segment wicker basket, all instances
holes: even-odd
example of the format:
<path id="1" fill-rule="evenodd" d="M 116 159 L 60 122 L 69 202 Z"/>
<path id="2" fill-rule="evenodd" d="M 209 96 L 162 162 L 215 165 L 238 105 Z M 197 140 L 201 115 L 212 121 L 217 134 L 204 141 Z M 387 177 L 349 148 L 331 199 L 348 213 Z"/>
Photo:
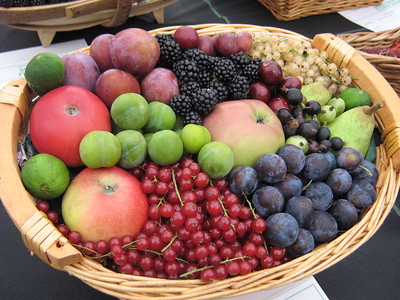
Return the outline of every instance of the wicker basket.
<path id="1" fill-rule="evenodd" d="M 384 48 L 392 46 L 396 41 L 400 43 L 400 27 L 394 29 L 377 32 L 362 32 L 338 35 L 342 39 L 356 49 L 360 50 L 379 47 Z M 400 97 L 400 58 L 391 57 L 375 54 L 371 54 L 362 51 L 358 52 L 373 65 L 386 79 L 392 86 Z"/>
<path id="2" fill-rule="evenodd" d="M 0 24 L 2 24 L 19 29 L 37 31 L 38 35 L 43 46 L 46 47 L 50 45 L 56 33 L 56 32 L 78 30 L 95 26 L 100 25 L 107 27 L 115 27 L 124 24 L 128 18 L 145 14 L 152 13 L 159 24 L 164 24 L 164 8 L 178 0 L 77 0 L 77 1 L 48 5 L 29 7 L 6 8 L 0 7 Z"/>
<path id="3" fill-rule="evenodd" d="M 36 209 L 34 200 L 25 189 L 21 181 L 17 158 L 17 143 L 24 134 L 31 107 L 32 93 L 23 78 L 9 83 L 0 93 L 0 138 L 2 142 L 0 146 L 1 159 L 0 170 L 0 193 L 1 199 L 9 215 L 19 230 L 26 247 L 50 266 L 65 271 L 98 290 L 116 297 L 126 299 L 207 299 L 242 295 L 264 289 L 272 289 L 311 276 L 328 268 L 352 253 L 370 238 L 378 229 L 390 211 L 396 199 L 400 182 L 400 117 L 399 100 L 395 92 L 381 74 L 354 49 L 339 38 L 331 34 L 316 35 L 312 42 L 313 46 L 321 51 L 326 50 L 333 61 L 340 67 L 347 67 L 353 76 L 357 77 L 355 84 L 371 93 L 373 102 L 385 101 L 386 106 L 377 112 L 376 124 L 381 133 L 383 143 L 377 147 L 377 156 L 376 163 L 380 173 L 377 185 L 377 199 L 371 207 L 363 211 L 361 220 L 352 228 L 329 243 L 320 245 L 310 253 L 276 267 L 206 284 L 200 280 L 172 280 L 143 277 L 116 273 L 85 257 L 69 243 L 44 215 Z M 296 33 L 275 28 L 236 24 L 205 24 L 194 26 L 200 34 L 212 35 L 235 30 L 266 31 L 272 34 L 304 40 L 309 39 Z M 169 27 L 152 31 L 152 33 L 172 33 L 178 27 Z M 76 51 L 88 52 L 90 47 Z"/>
<path id="4" fill-rule="evenodd" d="M 337 12 L 343 10 L 354 9 L 368 6 L 381 4 L 384 0 L 346 0 L 342 1 L 330 0 L 323 1 L 311 0 L 296 1 L 288 0 L 257 0 L 263 4 L 278 20 L 287 21 L 314 15 L 318 15 Z"/>

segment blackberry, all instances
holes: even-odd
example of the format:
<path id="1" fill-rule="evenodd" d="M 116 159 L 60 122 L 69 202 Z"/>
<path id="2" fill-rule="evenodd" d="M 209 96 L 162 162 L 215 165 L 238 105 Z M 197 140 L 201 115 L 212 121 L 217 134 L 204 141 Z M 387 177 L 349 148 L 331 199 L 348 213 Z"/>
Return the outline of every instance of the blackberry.
<path id="1" fill-rule="evenodd" d="M 30 0 L 30 6 L 37 6 L 46 5 L 46 0 Z"/>
<path id="2" fill-rule="evenodd" d="M 232 100 L 236 100 L 245 99 L 248 97 L 248 93 L 250 88 L 250 84 L 248 80 L 245 76 L 240 75 L 236 75 L 231 81 L 228 85 L 228 89 L 230 98 Z"/>
<path id="3" fill-rule="evenodd" d="M 179 94 L 170 99 L 169 106 L 173 109 L 176 114 L 183 116 L 189 113 L 193 108 L 193 104 L 192 99 L 190 96 L 183 94 Z"/>
<path id="4" fill-rule="evenodd" d="M 158 62 L 158 66 L 161 67 L 172 68 L 173 64 L 179 60 L 181 59 L 183 54 L 181 49 L 178 44 L 173 40 L 171 35 L 163 34 L 165 35 L 156 35 L 156 38 L 159 44 L 160 48 L 160 57 Z"/>
<path id="5" fill-rule="evenodd" d="M 203 88 L 194 94 L 193 101 L 193 109 L 202 115 L 205 116 L 210 113 L 218 102 L 217 93 L 216 89 L 210 88 Z"/>
<path id="6" fill-rule="evenodd" d="M 212 80 L 212 73 L 210 71 L 206 70 L 200 70 L 198 74 L 197 75 L 197 81 L 201 87 L 206 87 Z"/>
<path id="7" fill-rule="evenodd" d="M 219 81 L 228 82 L 236 75 L 237 75 L 237 71 L 234 62 L 228 59 L 224 58 L 218 58 L 220 59 L 216 59 L 214 64 L 213 65 L 213 69 L 215 76 Z"/>
<path id="8" fill-rule="evenodd" d="M 173 71 L 177 77 L 179 81 L 184 81 L 184 82 L 192 80 L 196 80 L 199 69 L 194 61 L 187 59 L 183 59 L 178 61 L 173 65 Z"/>
<path id="9" fill-rule="evenodd" d="M 31 0 L 13 0 L 12 3 L 12 7 L 26 7 L 31 6 L 30 1 Z"/>
<path id="10" fill-rule="evenodd" d="M 261 59 L 253 59 L 243 68 L 242 73 L 243 76 L 247 77 L 250 82 L 254 82 L 259 81 L 261 80 L 259 72 L 260 66 L 262 62 Z"/>
<path id="11" fill-rule="evenodd" d="M 183 125 L 192 124 L 202 125 L 203 120 L 201 115 L 198 112 L 194 111 L 190 111 L 190 112 L 183 116 Z"/>
<path id="12" fill-rule="evenodd" d="M 179 90 L 181 94 L 185 94 L 186 95 L 191 96 L 197 92 L 200 88 L 200 84 L 198 82 L 194 81 L 186 81 L 188 82 L 181 83 L 179 86 Z"/>
<path id="13" fill-rule="evenodd" d="M 229 59 L 234 62 L 238 69 L 242 69 L 250 62 L 250 58 L 242 51 L 240 51 L 236 53 L 229 56 Z"/>
<path id="14" fill-rule="evenodd" d="M 227 85 L 225 83 L 217 81 L 211 81 L 208 86 L 210 88 L 216 89 L 218 102 L 222 102 L 228 100 L 228 98 L 229 94 Z"/>
<path id="15" fill-rule="evenodd" d="M 209 70 L 211 66 L 211 62 L 209 56 L 199 49 L 195 48 L 191 48 L 193 49 L 188 49 L 184 52 L 183 57 L 190 60 L 195 61 L 197 65 L 199 68 L 203 68 Z"/>

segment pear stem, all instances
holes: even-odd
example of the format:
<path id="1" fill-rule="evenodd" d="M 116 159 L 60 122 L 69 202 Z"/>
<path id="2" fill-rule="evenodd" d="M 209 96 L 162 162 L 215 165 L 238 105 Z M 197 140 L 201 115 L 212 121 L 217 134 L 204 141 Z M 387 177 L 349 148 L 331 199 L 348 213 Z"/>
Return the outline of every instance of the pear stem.
<path id="1" fill-rule="evenodd" d="M 384 102 L 380 102 L 376 103 L 371 106 L 364 109 L 364 113 L 368 115 L 372 115 L 374 113 L 379 109 L 383 107 L 384 107 Z"/>

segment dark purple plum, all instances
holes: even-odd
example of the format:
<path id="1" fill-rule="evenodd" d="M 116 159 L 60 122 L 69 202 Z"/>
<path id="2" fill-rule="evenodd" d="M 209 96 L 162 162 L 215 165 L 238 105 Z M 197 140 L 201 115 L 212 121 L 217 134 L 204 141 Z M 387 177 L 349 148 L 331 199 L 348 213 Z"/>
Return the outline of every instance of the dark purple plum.
<path id="1" fill-rule="evenodd" d="M 254 193 L 252 197 L 251 202 L 256 211 L 262 216 L 266 218 L 274 214 L 282 211 L 285 205 L 285 199 L 279 189 L 275 187 L 267 185 L 257 189 Z"/>
<path id="2" fill-rule="evenodd" d="M 275 185 L 281 192 L 286 200 L 287 200 L 295 196 L 300 196 L 303 190 L 303 184 L 301 180 L 295 175 L 291 174 L 286 174 L 283 180 Z"/>
<path id="3" fill-rule="evenodd" d="M 354 180 L 358 180 L 363 179 L 369 182 L 373 185 L 375 186 L 377 182 L 379 174 L 379 172 L 377 166 L 373 163 L 367 160 L 363 160 L 362 165 L 357 168 L 354 171 L 350 172 Z"/>
<path id="4" fill-rule="evenodd" d="M 273 153 L 268 153 L 263 156 L 257 161 L 255 169 L 261 181 L 266 183 L 273 184 L 282 181 L 287 172 L 287 167 L 285 162 L 283 158 L 277 154 Z"/>
<path id="5" fill-rule="evenodd" d="M 330 213 L 323 211 L 315 211 L 315 217 L 313 223 L 307 228 L 312 234 L 314 238 L 317 243 L 326 243 L 331 241 L 338 236 L 338 225 L 334 217 Z"/>
<path id="6" fill-rule="evenodd" d="M 304 177 L 310 180 L 319 181 L 324 181 L 328 176 L 330 172 L 330 164 L 324 154 L 320 153 L 312 153 L 308 155 L 307 155 L 305 159 L 305 165 L 302 172 L 303 172 Z"/>
<path id="7" fill-rule="evenodd" d="M 354 171 L 358 166 L 362 164 L 364 158 L 362 154 L 357 149 L 349 147 L 345 147 L 343 148 L 337 152 L 337 156 L 336 158 L 339 169 L 340 168 L 346 169 L 348 171 Z"/>
<path id="8" fill-rule="evenodd" d="M 254 168 L 248 166 L 242 165 L 244 166 L 239 166 L 233 169 L 228 176 L 228 181 L 231 191 L 241 198 L 244 196 L 249 197 L 256 189 L 258 185 L 258 177 L 256 172 Z"/>
<path id="9" fill-rule="evenodd" d="M 302 150 L 298 147 L 296 145 L 288 144 L 287 144 L 278 149 L 277 154 L 282 157 L 286 164 L 287 168 L 287 173 L 290 174 L 296 175 L 300 173 L 304 167 L 305 163 L 306 156 Z"/>
<path id="10" fill-rule="evenodd" d="M 287 253 L 289 257 L 293 259 L 299 257 L 312 251 L 315 247 L 315 243 L 314 238 L 310 231 L 307 230 L 303 228 L 300 228 L 299 231 L 298 236 L 295 242 L 287 248 Z"/>
<path id="11" fill-rule="evenodd" d="M 324 182 L 311 182 L 313 183 L 309 184 L 303 195 L 307 197 L 313 202 L 314 210 L 325 211 L 332 205 L 334 198 L 333 192 L 332 191 L 330 187 Z"/>
<path id="12" fill-rule="evenodd" d="M 309 226 L 313 222 L 314 218 L 315 210 L 312 201 L 308 197 L 302 196 L 295 196 L 288 200 L 283 211 L 290 214 L 296 219 L 298 223 L 301 228 L 305 228 Z"/>
<path id="13" fill-rule="evenodd" d="M 354 204 L 349 201 L 346 199 L 338 199 L 333 203 L 331 207 L 328 211 L 335 219 L 337 222 L 339 231 L 340 230 L 347 230 L 354 226 L 358 221 L 359 218 L 357 209 Z"/>
<path id="14" fill-rule="evenodd" d="M 264 233 L 265 238 L 267 243 L 272 246 L 281 247 L 287 247 L 293 244 L 296 240 L 298 236 L 299 230 L 299 226 L 295 218 L 291 215 L 287 213 L 277 213 L 268 217 L 266 221 L 267 223 L 267 227 Z"/>
<path id="15" fill-rule="evenodd" d="M 372 184 L 365 180 L 361 179 L 362 180 L 353 181 L 352 185 L 346 194 L 346 198 L 354 204 L 358 209 L 362 209 L 369 206 L 370 205 L 375 201 L 376 197 L 376 192 L 375 188 Z"/>
<path id="16" fill-rule="evenodd" d="M 325 182 L 332 190 L 333 194 L 336 196 L 345 195 L 346 193 L 350 188 L 352 184 L 352 178 L 350 174 L 347 170 L 340 168 L 336 168 L 331 171 Z"/>

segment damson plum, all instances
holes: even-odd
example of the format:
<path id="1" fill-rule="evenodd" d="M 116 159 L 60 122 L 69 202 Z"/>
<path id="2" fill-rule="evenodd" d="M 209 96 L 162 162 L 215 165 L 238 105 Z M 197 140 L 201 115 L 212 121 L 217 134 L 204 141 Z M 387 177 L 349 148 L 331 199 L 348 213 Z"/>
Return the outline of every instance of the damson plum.
<path id="1" fill-rule="evenodd" d="M 249 166 L 243 165 L 244 166 L 239 166 L 233 169 L 228 176 L 228 180 L 229 186 L 232 192 L 238 196 L 242 198 L 244 194 L 247 197 L 251 195 L 256 189 L 258 185 L 258 178 L 255 169 Z"/>
<path id="2" fill-rule="evenodd" d="M 324 155 L 325 154 L 319 153 L 312 153 L 308 155 L 307 154 L 305 161 L 305 165 L 302 172 L 303 172 L 304 177 L 310 180 L 318 181 L 322 181 L 326 179 L 328 176 L 330 172 L 330 164 Z"/>
<path id="3" fill-rule="evenodd" d="M 313 203 L 308 197 L 302 196 L 295 196 L 288 200 L 284 208 L 284 212 L 291 214 L 297 221 L 300 227 L 305 228 L 309 226 L 314 220 L 315 209 L 314 208 Z"/>
<path id="4" fill-rule="evenodd" d="M 360 151 L 356 149 L 349 147 L 345 147 L 338 151 L 336 159 L 337 161 L 338 167 L 341 168 L 345 169 L 348 171 L 354 171 L 358 166 L 362 164 L 364 158 Z"/>
<path id="5" fill-rule="evenodd" d="M 301 180 L 295 175 L 290 174 L 286 174 L 283 180 L 275 185 L 281 192 L 286 200 L 287 200 L 295 196 L 300 196 L 303 190 L 303 184 Z"/>
<path id="6" fill-rule="evenodd" d="M 281 192 L 275 187 L 267 185 L 257 189 L 254 193 L 251 201 L 253 206 L 260 215 L 264 217 L 268 217 L 283 210 L 285 203 L 285 199 Z"/>
<path id="7" fill-rule="evenodd" d="M 267 227 L 264 233 L 267 244 L 278 247 L 287 247 L 293 244 L 296 240 L 298 236 L 299 230 L 299 226 L 295 218 L 291 215 L 287 213 L 275 213 L 266 219 Z"/>
<path id="8" fill-rule="evenodd" d="M 324 182 L 312 182 L 307 188 L 305 192 L 304 191 L 304 196 L 308 197 L 313 203 L 314 208 L 317 210 L 322 211 L 326 211 L 332 205 L 334 198 L 333 192 L 332 191 L 330 187 Z"/>
<path id="9" fill-rule="evenodd" d="M 287 167 L 285 162 L 282 157 L 276 154 L 272 153 L 268 153 L 261 157 L 257 162 L 255 168 L 259 177 L 261 181 L 272 184 L 277 182 L 282 181 L 287 172 Z"/>
<path id="10" fill-rule="evenodd" d="M 356 168 L 354 171 L 350 172 L 354 180 L 358 180 L 363 179 L 375 186 L 377 182 L 379 174 L 378 167 L 377 169 L 376 165 L 371 162 L 367 160 L 363 160 L 361 167 Z"/>
<path id="11" fill-rule="evenodd" d="M 287 168 L 287 173 L 295 175 L 301 172 L 304 167 L 305 163 L 306 156 L 302 150 L 298 147 L 294 145 L 290 144 L 287 144 L 278 149 L 277 154 L 282 157 L 286 164 Z"/>
<path id="12" fill-rule="evenodd" d="M 337 222 L 339 231 L 340 230 L 347 230 L 353 226 L 358 222 L 358 214 L 357 209 L 354 204 L 349 201 L 346 199 L 338 199 L 333 203 L 331 207 L 328 211 L 335 219 Z"/>
<path id="13" fill-rule="evenodd" d="M 344 169 L 340 168 L 336 168 L 331 171 L 325 182 L 332 190 L 333 194 L 336 196 L 344 195 L 350 188 L 352 184 L 352 178 L 349 172 Z"/>
<path id="14" fill-rule="evenodd" d="M 353 181 L 352 185 L 346 194 L 346 198 L 353 203 L 356 207 L 356 208 L 361 209 L 366 207 L 370 205 L 375 201 L 376 197 L 376 193 L 375 188 L 372 184 L 365 180 L 361 179 L 362 180 Z"/>
<path id="15" fill-rule="evenodd" d="M 314 240 L 318 243 L 326 243 L 331 241 L 338 236 L 338 225 L 334 217 L 330 213 L 323 211 L 315 211 L 315 217 L 313 223 L 307 229 L 313 234 Z"/>
<path id="16" fill-rule="evenodd" d="M 323 154 L 328 161 L 330 165 L 330 170 L 332 170 L 338 167 L 337 166 L 336 158 L 332 152 L 325 152 L 327 153 L 323 153 Z"/>
<path id="17" fill-rule="evenodd" d="M 315 248 L 315 241 L 313 236 L 310 231 L 307 230 L 303 228 L 300 228 L 299 231 L 298 236 L 295 242 L 287 248 L 287 253 L 289 257 L 294 259 L 310 252 Z"/>

